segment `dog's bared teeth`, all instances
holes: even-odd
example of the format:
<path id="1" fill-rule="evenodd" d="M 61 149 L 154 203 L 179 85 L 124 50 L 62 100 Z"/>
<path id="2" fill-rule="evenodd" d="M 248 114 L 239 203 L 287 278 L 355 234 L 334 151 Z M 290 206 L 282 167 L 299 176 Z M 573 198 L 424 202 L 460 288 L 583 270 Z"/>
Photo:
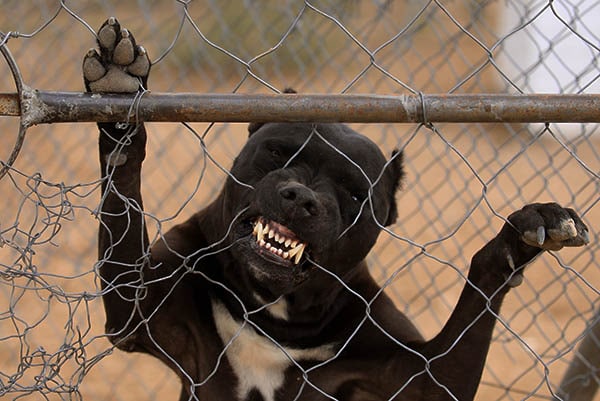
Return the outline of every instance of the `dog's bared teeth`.
<path id="1" fill-rule="evenodd" d="M 256 238 L 256 241 L 259 246 L 280 257 L 287 260 L 293 260 L 293 264 L 299 264 L 305 250 L 306 244 L 300 242 L 287 237 L 277 232 L 272 228 L 270 228 L 268 223 L 262 219 L 257 219 L 253 227 L 253 234 Z M 283 245 L 280 247 L 274 246 L 278 243 Z M 268 242 L 269 239 L 274 239 L 274 242 Z"/>
<path id="2" fill-rule="evenodd" d="M 289 257 L 295 257 L 294 260 L 294 264 L 298 264 L 303 254 L 305 248 L 305 244 L 301 243 L 289 251 Z"/>
<path id="3" fill-rule="evenodd" d="M 294 263 L 297 264 L 299 263 L 304 251 L 305 246 L 306 245 L 302 244 L 298 246 L 300 248 L 298 252 L 295 256 Z"/>
<path id="4" fill-rule="evenodd" d="M 263 241 L 263 237 L 264 235 L 263 230 L 263 226 L 261 222 L 259 221 L 255 224 L 254 229 L 254 231 L 253 232 L 257 239 L 257 242 Z"/>

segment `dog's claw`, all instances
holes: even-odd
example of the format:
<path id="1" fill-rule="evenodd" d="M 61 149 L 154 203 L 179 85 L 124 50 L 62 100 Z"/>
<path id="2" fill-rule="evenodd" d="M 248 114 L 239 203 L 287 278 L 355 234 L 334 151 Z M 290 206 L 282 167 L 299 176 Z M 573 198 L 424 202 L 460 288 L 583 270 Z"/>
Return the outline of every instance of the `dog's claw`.
<path id="1" fill-rule="evenodd" d="M 528 230 L 524 232 L 522 238 L 524 242 L 532 246 L 543 247 L 546 239 L 546 232 L 543 226 L 539 226 L 536 230 Z"/>
<path id="2" fill-rule="evenodd" d="M 585 245 L 589 244 L 590 240 L 589 232 L 587 229 L 583 229 L 581 234 L 581 238 L 583 242 L 582 246 L 583 245 Z"/>
<path id="3" fill-rule="evenodd" d="M 542 247 L 545 241 L 545 230 L 543 226 L 539 226 L 537 230 L 536 236 L 538 245 Z"/>

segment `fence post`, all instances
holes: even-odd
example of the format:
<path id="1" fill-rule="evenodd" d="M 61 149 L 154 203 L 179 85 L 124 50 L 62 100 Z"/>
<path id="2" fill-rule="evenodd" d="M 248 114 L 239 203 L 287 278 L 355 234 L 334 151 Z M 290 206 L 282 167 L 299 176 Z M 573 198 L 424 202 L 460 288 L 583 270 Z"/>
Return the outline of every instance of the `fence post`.
<path id="1" fill-rule="evenodd" d="M 600 378 L 599 374 L 600 364 L 600 307 L 592 320 L 588 331 L 575 353 L 574 357 L 561 382 L 559 390 L 557 394 L 562 400 L 569 401 L 592 401 L 598 388 Z"/>

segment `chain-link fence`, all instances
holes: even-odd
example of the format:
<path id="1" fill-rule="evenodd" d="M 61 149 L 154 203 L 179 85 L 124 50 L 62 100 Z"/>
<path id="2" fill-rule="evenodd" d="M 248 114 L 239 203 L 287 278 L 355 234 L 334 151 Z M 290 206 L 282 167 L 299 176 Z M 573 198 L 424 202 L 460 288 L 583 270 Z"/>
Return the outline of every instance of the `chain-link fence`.
<path id="1" fill-rule="evenodd" d="M 433 93 L 594 94 L 600 88 L 600 2 L 593 0 L 571 1 L 306 1 L 202 1 L 72 2 L 8 0 L 0 4 L 0 30 L 29 87 L 61 91 L 83 91 L 81 60 L 95 40 L 94 32 L 108 16 L 115 15 L 147 49 L 154 63 L 149 87 L 158 92 L 272 93 L 289 86 L 302 93 L 413 95 Z M 402 147 L 406 158 L 407 182 L 398 197 L 399 217 L 390 235 L 383 234 L 368 259 L 374 277 L 428 339 L 437 333 L 447 319 L 465 282 L 463 275 L 474 252 L 495 235 L 510 212 L 530 202 L 555 200 L 578 211 L 590 228 L 590 246 L 543 255 L 527 269 L 525 282 L 509 294 L 498 320 L 477 399 L 553 399 L 573 358 L 584 362 L 575 379 L 581 387 L 598 381 L 598 360 L 577 352 L 577 346 L 597 323 L 599 304 L 598 244 L 600 141 L 597 123 L 545 124 L 433 124 L 353 124 L 388 152 Z M 0 395 L 20 399 L 175 399 L 180 385 L 175 375 L 154 359 L 113 349 L 106 337 L 96 262 L 97 210 L 100 199 L 96 125 L 81 123 L 29 127 L 19 156 L 0 183 Z M 229 167 L 248 135 L 244 124 L 149 124 L 148 156 L 142 173 L 146 213 L 166 228 L 185 219 L 215 196 L 227 174 L 219 166 Z M 1 118 L 0 123 L 0 160 L 6 161 L 13 150 L 19 128 L 19 119 Z M 9 67 L 0 62 L 0 92 L 15 92 Z M 217 162 L 198 166 L 206 153 Z"/>

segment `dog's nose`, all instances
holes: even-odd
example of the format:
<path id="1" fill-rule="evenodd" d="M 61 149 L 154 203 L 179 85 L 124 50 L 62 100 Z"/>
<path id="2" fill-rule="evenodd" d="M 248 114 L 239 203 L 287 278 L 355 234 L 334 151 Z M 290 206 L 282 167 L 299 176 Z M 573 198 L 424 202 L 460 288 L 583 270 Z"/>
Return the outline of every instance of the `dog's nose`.
<path id="1" fill-rule="evenodd" d="M 319 215 L 319 203 L 315 193 L 309 187 L 297 182 L 288 182 L 278 189 L 284 211 L 289 214 L 298 216 L 298 213 L 304 217 Z"/>

